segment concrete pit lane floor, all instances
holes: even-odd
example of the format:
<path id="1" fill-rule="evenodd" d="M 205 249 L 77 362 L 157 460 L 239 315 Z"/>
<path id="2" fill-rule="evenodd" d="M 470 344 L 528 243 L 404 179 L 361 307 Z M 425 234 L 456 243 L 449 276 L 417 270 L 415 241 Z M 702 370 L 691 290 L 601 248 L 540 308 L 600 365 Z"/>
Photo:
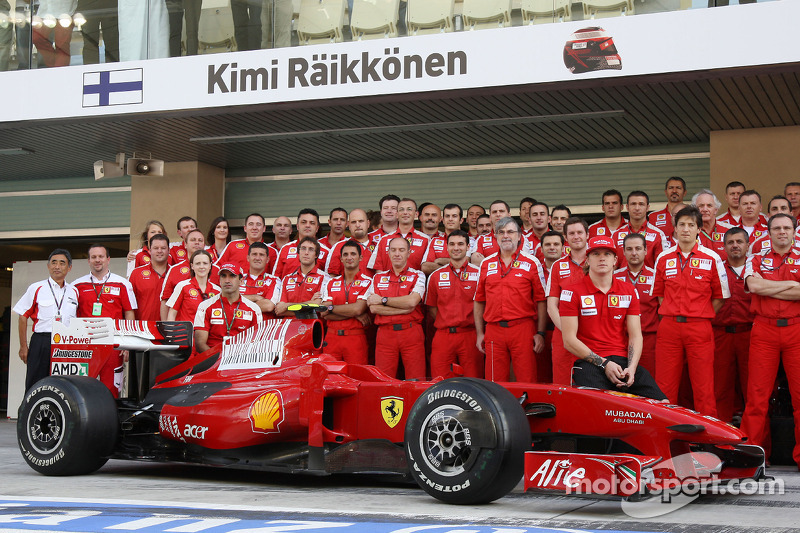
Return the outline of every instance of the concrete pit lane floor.
<path id="1" fill-rule="evenodd" d="M 24 462 L 16 443 L 16 421 L 1 420 L 0 433 L 0 531 L 47 531 L 228 532 L 339 531 L 343 533 L 357 532 L 522 533 L 545 531 L 584 531 L 765 532 L 800 531 L 800 475 L 795 467 L 772 467 L 767 473 L 775 477 L 775 484 L 753 483 L 740 489 L 747 494 L 721 494 L 679 497 L 668 503 L 653 501 L 635 503 L 577 497 L 523 493 L 521 483 L 511 494 L 491 504 L 479 506 L 452 506 L 435 500 L 420 489 L 401 480 L 375 476 L 335 476 L 319 477 L 221 469 L 211 467 L 112 460 L 93 475 L 70 477 L 46 477 L 35 472 Z"/>

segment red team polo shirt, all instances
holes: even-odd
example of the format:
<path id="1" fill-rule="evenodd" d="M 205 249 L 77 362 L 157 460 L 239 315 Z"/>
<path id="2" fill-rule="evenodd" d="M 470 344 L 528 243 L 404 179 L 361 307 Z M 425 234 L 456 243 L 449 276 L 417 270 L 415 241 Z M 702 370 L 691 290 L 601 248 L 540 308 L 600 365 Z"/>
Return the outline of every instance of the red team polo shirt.
<path id="1" fill-rule="evenodd" d="M 447 241 L 446 237 L 435 237 L 430 240 L 426 251 L 422 259 L 421 263 L 430 262 L 434 262 L 438 259 L 443 258 L 449 258 L 447 247 Z"/>
<path id="2" fill-rule="evenodd" d="M 220 287 L 208 281 L 205 294 L 198 285 L 196 278 L 192 278 L 182 281 L 177 284 L 171 296 L 166 304 L 169 307 L 177 310 L 176 320 L 194 322 L 196 312 L 200 304 L 207 299 L 220 293 Z"/>
<path id="3" fill-rule="evenodd" d="M 693 248 L 688 258 L 684 259 L 677 246 L 664 251 L 657 259 L 655 269 L 655 279 L 652 295 L 665 298 L 658 312 L 663 316 L 679 316 L 714 319 L 715 312 L 711 303 L 712 299 L 726 298 L 730 296 L 725 269 L 719 256 L 711 250 L 697 243 Z"/>
<path id="4" fill-rule="evenodd" d="M 382 271 L 391 269 L 391 263 L 388 253 L 390 241 L 397 237 L 402 237 L 408 240 L 410 248 L 410 254 L 407 263 L 408 268 L 418 270 L 421 266 L 423 257 L 427 250 L 429 242 L 428 236 L 421 232 L 413 230 L 406 235 L 404 235 L 398 231 L 388 235 L 384 235 L 378 243 L 369 260 L 368 267 L 376 271 Z"/>
<path id="5" fill-rule="evenodd" d="M 551 265 L 550 272 L 546 288 L 546 297 L 560 297 L 562 287 L 568 285 L 573 284 L 580 280 L 584 275 L 582 264 L 577 263 L 568 255 L 566 255 Z"/>
<path id="6" fill-rule="evenodd" d="M 638 233 L 644 235 L 646 242 L 646 253 L 644 261 L 645 266 L 653 267 L 656 259 L 670 244 L 665 234 L 661 230 L 646 222 Z M 628 224 L 613 233 L 612 240 L 616 246 L 617 264 L 617 268 L 624 268 L 628 265 L 624 253 L 624 240 L 627 235 L 634 233 Z"/>
<path id="7" fill-rule="evenodd" d="M 78 279 L 72 285 L 78 290 L 78 300 L 77 317 L 87 317 L 98 316 L 120 320 L 124 318 L 124 311 L 135 310 L 138 305 L 131 285 L 125 278 L 109 272 L 103 280 L 96 280 L 91 273 Z M 100 303 L 99 313 L 93 313 L 95 303 Z"/>
<path id="8" fill-rule="evenodd" d="M 306 302 L 312 299 L 314 294 L 318 292 L 322 292 L 324 283 L 329 279 L 328 275 L 323 271 L 315 267 L 308 274 L 304 274 L 298 269 L 283 278 L 281 290 L 280 301 L 290 303 L 299 303 Z"/>
<path id="9" fill-rule="evenodd" d="M 169 254 L 170 257 L 169 262 L 171 264 L 177 264 L 188 259 L 189 259 L 184 241 L 178 244 L 170 247 Z"/>
<path id="10" fill-rule="evenodd" d="M 731 214 L 730 209 L 727 209 L 726 212 L 716 217 L 718 222 L 732 226 L 740 226 L 741 214 L 737 217 Z M 766 215 L 760 212 L 759 219 L 762 224 L 766 225 L 768 220 Z"/>
<path id="11" fill-rule="evenodd" d="M 758 255 L 750 256 L 747 260 L 744 275 L 745 280 L 750 276 L 756 273 L 760 274 L 764 279 L 773 280 L 789 280 L 800 281 L 800 250 L 793 248 L 783 257 L 770 249 Z M 751 311 L 759 316 L 775 319 L 784 318 L 794 318 L 800 316 L 800 300 L 786 301 L 771 297 L 760 296 L 756 294 L 751 294 Z"/>
<path id="12" fill-rule="evenodd" d="M 157 321 L 161 320 L 160 313 L 160 295 L 166 274 L 162 276 L 155 271 L 149 263 L 148 257 L 148 263 L 134 269 L 129 277 L 130 282 L 137 299 L 137 308 L 135 314 L 137 320 Z"/>
<path id="13" fill-rule="evenodd" d="M 281 300 L 282 283 L 280 279 L 264 271 L 260 276 L 253 277 L 249 273 L 243 274 L 240 285 L 240 293 L 243 295 L 259 295 L 271 301 L 277 305 Z M 264 319 L 276 318 L 274 313 L 262 313 Z"/>
<path id="14" fill-rule="evenodd" d="M 329 253 L 325 270 L 330 276 L 339 276 L 343 274 L 344 270 L 341 261 L 341 250 L 345 242 L 356 242 L 362 248 L 362 253 L 359 265 L 359 272 L 370 278 L 374 275 L 374 271 L 367 267 L 372 253 L 368 246 L 353 239 L 345 239 L 336 243 Z"/>
<path id="15" fill-rule="evenodd" d="M 724 245 L 724 234 L 731 227 L 721 223 L 716 223 L 715 226 L 710 234 L 706 233 L 702 228 L 699 235 L 700 244 L 716 252 L 724 262 L 727 257 Z"/>
<path id="16" fill-rule="evenodd" d="M 646 266 L 643 266 L 639 273 L 634 276 L 628 268 L 619 269 L 614 272 L 615 279 L 629 283 L 635 287 L 638 293 L 641 319 L 641 328 L 643 333 L 656 333 L 658 326 L 658 309 L 659 307 L 658 298 L 652 295 L 652 289 L 655 278 L 655 269 Z"/>
<path id="17" fill-rule="evenodd" d="M 379 228 L 368 233 L 368 237 L 369 241 L 368 247 L 372 253 L 373 252 L 378 243 L 384 236 L 388 234 L 381 225 Z"/>
<path id="18" fill-rule="evenodd" d="M 366 300 L 370 292 L 370 288 L 372 284 L 372 279 L 362 273 L 358 273 L 353 281 L 348 285 L 345 281 L 344 276 L 336 277 L 328 280 L 323 287 L 323 304 L 328 305 L 344 305 L 354 303 L 359 300 Z M 330 321 L 329 328 L 339 330 L 349 330 L 364 329 L 364 325 L 356 318 L 349 318 L 344 320 Z"/>
<path id="19" fill-rule="evenodd" d="M 577 337 L 593 351 L 604 358 L 613 355 L 626 356 L 628 347 L 627 315 L 640 315 L 639 299 L 635 288 L 629 283 L 615 278 L 607 295 L 596 287 L 587 274 L 582 281 L 563 288 L 560 296 L 559 309 L 560 315 L 578 317 L 578 325 Z"/>
<path id="20" fill-rule="evenodd" d="M 672 220 L 672 216 L 667 207 L 665 207 L 658 211 L 651 212 L 648 216 L 648 222 L 663 232 L 669 240 L 673 238 L 674 228 Z"/>
<path id="21" fill-rule="evenodd" d="M 615 232 L 609 228 L 605 218 L 604 218 L 594 223 L 589 226 L 589 238 L 596 237 L 596 236 L 611 237 Z M 627 221 L 623 218 L 619 227 L 616 231 L 627 230 L 628 226 Z"/>
<path id="22" fill-rule="evenodd" d="M 180 282 L 191 278 L 191 268 L 188 260 L 181 263 L 171 266 L 166 275 L 160 296 L 161 300 L 169 300 L 177 284 Z M 216 264 L 212 264 L 209 274 L 209 281 L 215 284 L 219 285 L 219 269 Z"/>
<path id="23" fill-rule="evenodd" d="M 249 242 L 245 239 L 230 241 L 214 264 L 221 265 L 225 263 L 232 263 L 238 266 L 245 272 L 249 270 L 248 254 L 249 250 Z M 277 255 L 273 249 L 267 247 L 267 251 L 268 257 L 266 267 L 266 272 L 272 272 L 275 266 Z"/>
<path id="24" fill-rule="evenodd" d="M 373 278 L 370 294 L 374 293 L 382 297 L 390 297 L 405 296 L 415 292 L 424 298 L 425 292 L 425 275 L 420 271 L 406 267 L 398 276 L 393 270 L 378 272 Z M 412 322 L 421 323 L 423 319 L 423 313 L 419 304 L 411 313 L 391 316 L 375 315 L 374 320 L 376 325 L 401 324 Z"/>
<path id="25" fill-rule="evenodd" d="M 465 328 L 474 328 L 474 318 L 473 309 L 480 271 L 478 266 L 466 262 L 461 269 L 456 270 L 449 264 L 438 269 L 431 274 L 427 282 L 427 292 L 425 300 L 425 305 L 437 307 L 437 313 L 434 325 L 436 329 L 444 329 L 452 327 Z"/>
<path id="26" fill-rule="evenodd" d="M 299 269 L 300 265 L 297 254 L 298 250 L 298 240 L 293 240 L 282 247 L 274 267 L 272 274 L 282 279 L 288 275 Z M 330 251 L 328 248 L 320 245 L 320 253 L 317 260 L 317 267 L 324 270 Z"/>
<path id="27" fill-rule="evenodd" d="M 741 275 L 725 260 L 724 265 L 727 271 L 729 286 L 731 297 L 725 301 L 723 305 L 716 314 L 711 325 L 719 326 L 752 325 L 754 317 L 751 308 L 751 293 L 746 292 L 744 284 L 744 276 L 746 268 L 746 264 L 742 266 Z"/>
<path id="28" fill-rule="evenodd" d="M 495 323 L 501 321 L 509 321 L 522 318 L 533 318 L 535 322 L 537 318 L 536 303 L 546 299 L 544 288 L 543 268 L 536 258 L 523 252 L 518 252 L 511 264 L 507 268 L 498 255 L 490 255 L 481 264 L 478 284 L 474 301 L 486 302 L 483 317 L 486 323 Z M 492 298 L 487 301 L 487 294 L 491 294 Z"/>
<path id="29" fill-rule="evenodd" d="M 199 305 L 194 321 L 194 330 L 208 331 L 208 339 L 206 344 L 211 348 L 221 344 L 225 336 L 233 336 L 263 321 L 261 311 L 256 304 L 240 297 L 236 303 L 230 304 L 227 299 L 218 294 L 210 299 L 206 300 Z"/>

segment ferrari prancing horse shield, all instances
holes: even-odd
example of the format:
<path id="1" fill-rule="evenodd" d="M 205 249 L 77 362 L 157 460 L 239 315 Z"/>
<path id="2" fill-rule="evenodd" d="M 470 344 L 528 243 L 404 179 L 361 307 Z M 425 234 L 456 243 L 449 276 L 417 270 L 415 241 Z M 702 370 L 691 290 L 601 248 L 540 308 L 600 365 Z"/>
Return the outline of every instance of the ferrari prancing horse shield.
<path id="1" fill-rule="evenodd" d="M 403 413 L 403 399 L 399 397 L 383 397 L 381 400 L 381 411 L 384 420 L 390 428 L 394 428 L 401 420 Z"/>

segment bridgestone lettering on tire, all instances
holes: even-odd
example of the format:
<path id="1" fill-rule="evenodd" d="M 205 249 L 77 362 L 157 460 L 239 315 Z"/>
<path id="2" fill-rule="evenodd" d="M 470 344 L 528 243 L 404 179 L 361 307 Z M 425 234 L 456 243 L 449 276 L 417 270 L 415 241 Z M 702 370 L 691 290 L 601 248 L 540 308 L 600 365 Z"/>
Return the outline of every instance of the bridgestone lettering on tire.
<path id="1" fill-rule="evenodd" d="M 115 401 L 106 387 L 96 379 L 76 376 L 51 376 L 38 381 L 26 394 L 20 407 L 17 428 L 18 443 L 24 459 L 34 470 L 47 475 L 75 475 L 91 473 L 103 466 L 112 452 L 118 436 L 119 425 Z"/>
<path id="2" fill-rule="evenodd" d="M 488 503 L 505 495 L 517 485 L 523 474 L 524 452 L 530 448 L 530 429 L 522 408 L 510 392 L 495 383 L 469 378 L 456 378 L 439 382 L 426 391 L 415 403 L 410 412 L 405 431 L 406 452 L 412 477 L 429 494 L 447 503 L 464 504 Z"/>

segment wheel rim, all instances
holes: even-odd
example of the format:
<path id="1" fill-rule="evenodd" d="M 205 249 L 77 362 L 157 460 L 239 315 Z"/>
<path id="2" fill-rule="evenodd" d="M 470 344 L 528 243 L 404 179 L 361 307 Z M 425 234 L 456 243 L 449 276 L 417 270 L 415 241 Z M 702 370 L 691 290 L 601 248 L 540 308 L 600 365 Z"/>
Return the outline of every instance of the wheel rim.
<path id="1" fill-rule="evenodd" d="M 59 404 L 50 398 L 42 398 L 33 405 L 27 417 L 27 428 L 30 446 L 38 453 L 44 455 L 50 454 L 58 449 L 63 439 L 65 423 L 65 416 L 63 410 Z"/>
<path id="2" fill-rule="evenodd" d="M 423 453 L 423 459 L 431 469 L 443 476 L 455 476 L 464 472 L 464 467 L 471 454 L 471 444 L 469 431 L 454 417 L 464 409 L 453 405 L 444 405 L 429 413 L 424 422 L 420 434 L 420 446 Z"/>

